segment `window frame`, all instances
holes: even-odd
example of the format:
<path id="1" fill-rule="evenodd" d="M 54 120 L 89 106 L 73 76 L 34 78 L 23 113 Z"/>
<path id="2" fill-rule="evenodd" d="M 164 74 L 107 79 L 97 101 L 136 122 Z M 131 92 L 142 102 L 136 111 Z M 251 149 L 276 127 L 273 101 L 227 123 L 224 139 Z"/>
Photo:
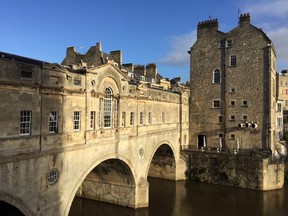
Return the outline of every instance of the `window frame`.
<path id="1" fill-rule="evenodd" d="M 139 114 L 139 125 L 141 126 L 145 125 L 143 124 L 144 120 L 144 114 L 145 113 L 141 112 Z"/>
<path id="2" fill-rule="evenodd" d="M 149 112 L 148 115 L 148 124 L 151 125 L 152 123 L 152 112 Z"/>
<path id="3" fill-rule="evenodd" d="M 59 119 L 58 115 L 59 117 L 58 111 L 57 111 L 51 110 L 53 111 L 49 111 L 49 122 L 48 129 L 49 133 L 58 133 L 58 117 Z M 51 118 L 51 114 L 52 115 L 54 119 Z"/>
<path id="4" fill-rule="evenodd" d="M 31 135 L 32 117 L 32 110 L 21 110 L 20 113 L 20 121 L 19 128 L 20 126 L 20 131 L 19 131 L 21 136 L 27 136 Z"/>
<path id="5" fill-rule="evenodd" d="M 236 67 L 237 65 L 237 56 L 236 55 L 232 55 L 230 56 L 229 65 L 231 67 Z"/>
<path id="6" fill-rule="evenodd" d="M 219 69 L 215 69 L 213 72 L 213 83 L 216 84 L 221 84 L 221 71 Z M 218 76 L 216 76 L 217 73 Z"/>
<path id="7" fill-rule="evenodd" d="M 135 126 L 134 125 L 134 112 L 130 112 L 130 121 L 129 122 L 131 127 Z"/>
<path id="8" fill-rule="evenodd" d="M 122 127 L 126 127 L 126 112 L 123 111 L 121 114 L 121 125 Z"/>
<path id="9" fill-rule="evenodd" d="M 215 99 L 213 100 L 212 101 L 212 108 L 218 109 L 221 108 L 221 101 L 219 99 Z M 215 106 L 216 102 L 220 103 L 219 104 L 219 106 Z"/>
<path id="10" fill-rule="evenodd" d="M 73 130 L 76 131 L 80 131 L 81 129 L 81 111 L 74 111 L 74 115 L 73 120 L 74 124 L 73 122 Z"/>
<path id="11" fill-rule="evenodd" d="M 90 129 L 94 130 L 95 128 L 95 115 L 96 117 L 95 111 L 90 111 Z"/>

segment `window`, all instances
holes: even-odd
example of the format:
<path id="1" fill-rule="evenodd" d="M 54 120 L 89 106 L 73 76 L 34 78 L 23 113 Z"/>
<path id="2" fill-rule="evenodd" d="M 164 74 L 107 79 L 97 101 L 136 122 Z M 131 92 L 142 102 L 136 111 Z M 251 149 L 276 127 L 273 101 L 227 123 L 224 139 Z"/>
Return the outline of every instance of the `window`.
<path id="1" fill-rule="evenodd" d="M 107 128 L 111 127 L 112 113 L 112 89 L 108 87 L 105 90 L 104 107 L 104 127 Z"/>
<path id="2" fill-rule="evenodd" d="M 243 100 L 242 102 L 242 106 L 243 106 L 247 107 L 248 105 L 248 101 L 247 100 Z"/>
<path id="3" fill-rule="evenodd" d="M 50 111 L 49 114 L 49 133 L 57 133 L 58 131 L 58 115 L 57 111 Z"/>
<path id="4" fill-rule="evenodd" d="M 31 127 L 32 115 L 32 111 L 28 110 L 24 111 L 20 111 L 20 135 L 30 135 L 31 133 Z"/>
<path id="5" fill-rule="evenodd" d="M 242 115 L 242 119 L 245 123 L 248 119 L 248 116 L 246 115 Z"/>
<path id="6" fill-rule="evenodd" d="M 22 79 L 27 79 L 31 80 L 32 78 L 32 72 L 30 71 L 21 71 L 21 74 L 20 75 Z"/>
<path id="7" fill-rule="evenodd" d="M 49 184 L 50 185 L 54 185 L 56 182 L 57 184 L 57 182 L 59 178 L 59 174 L 58 170 L 54 169 L 50 171 L 47 175 L 47 181 Z"/>
<path id="8" fill-rule="evenodd" d="M 231 100 L 230 102 L 230 106 L 233 107 L 234 107 L 236 103 L 235 100 Z"/>
<path id="9" fill-rule="evenodd" d="M 80 111 L 74 111 L 74 131 L 79 131 L 80 129 Z"/>
<path id="10" fill-rule="evenodd" d="M 140 80 L 143 81 L 145 81 L 145 76 L 140 76 Z"/>
<path id="11" fill-rule="evenodd" d="M 230 134 L 230 138 L 231 140 L 235 140 L 235 134 Z"/>
<path id="12" fill-rule="evenodd" d="M 164 125 L 165 121 L 165 114 L 166 113 L 162 112 L 161 119 L 161 120 Z"/>
<path id="13" fill-rule="evenodd" d="M 122 118 L 121 122 L 122 122 L 121 126 L 124 127 L 126 127 L 126 112 L 122 112 Z"/>
<path id="14" fill-rule="evenodd" d="M 101 128 L 102 126 L 102 100 L 103 99 L 99 98 L 99 105 L 98 120 L 98 127 Z"/>
<path id="15" fill-rule="evenodd" d="M 222 123 L 223 121 L 223 117 L 222 116 L 218 116 L 218 123 Z"/>
<path id="16" fill-rule="evenodd" d="M 220 48 L 225 48 L 225 44 L 226 42 L 227 41 L 223 40 L 222 41 L 221 40 L 219 44 Z"/>
<path id="17" fill-rule="evenodd" d="M 150 111 L 148 114 L 148 124 L 151 125 L 152 123 L 152 113 Z"/>
<path id="18" fill-rule="evenodd" d="M 283 104 L 279 103 L 277 105 L 277 111 L 280 112 L 282 111 L 282 105 Z"/>
<path id="19" fill-rule="evenodd" d="M 288 89 L 285 89 L 285 93 L 287 96 L 288 92 Z"/>
<path id="20" fill-rule="evenodd" d="M 130 112 L 130 126 L 133 126 L 134 124 L 134 112 Z"/>
<path id="21" fill-rule="evenodd" d="M 236 92 L 236 88 L 234 87 L 230 87 L 230 93 L 233 94 Z"/>
<path id="22" fill-rule="evenodd" d="M 213 108 L 220 108 L 221 107 L 220 102 L 220 100 L 213 100 L 213 105 L 212 103 Z"/>
<path id="23" fill-rule="evenodd" d="M 140 120 L 139 124 L 142 125 L 143 125 L 143 112 L 140 112 L 140 117 L 139 115 Z"/>
<path id="24" fill-rule="evenodd" d="M 213 73 L 213 83 L 217 83 L 217 84 L 221 83 L 221 73 L 219 69 L 215 69 Z"/>
<path id="25" fill-rule="evenodd" d="M 74 85 L 81 86 L 81 79 L 74 79 Z"/>
<path id="26" fill-rule="evenodd" d="M 227 40 L 226 45 L 229 49 L 230 48 L 232 47 L 232 40 Z"/>
<path id="27" fill-rule="evenodd" d="M 237 66 L 237 60 L 236 55 L 232 55 L 231 57 L 230 55 L 230 66 L 234 67 Z"/>
<path id="28" fill-rule="evenodd" d="M 282 127 L 284 125 L 282 123 L 283 121 L 281 117 L 277 117 L 277 127 Z"/>
<path id="29" fill-rule="evenodd" d="M 114 128 L 117 128 L 118 126 L 118 102 L 115 98 L 114 100 Z"/>
<path id="30" fill-rule="evenodd" d="M 235 115 L 230 115 L 230 121 L 235 121 L 236 119 Z"/>
<path id="31" fill-rule="evenodd" d="M 90 114 L 90 129 L 95 129 L 95 111 L 91 111 Z"/>

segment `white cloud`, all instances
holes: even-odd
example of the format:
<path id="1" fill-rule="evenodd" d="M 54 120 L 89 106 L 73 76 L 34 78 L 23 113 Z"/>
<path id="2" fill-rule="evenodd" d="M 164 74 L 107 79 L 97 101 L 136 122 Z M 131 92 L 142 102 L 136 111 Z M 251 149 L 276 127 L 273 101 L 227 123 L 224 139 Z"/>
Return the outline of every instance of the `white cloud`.
<path id="1" fill-rule="evenodd" d="M 287 18 L 288 16 L 288 0 L 263 0 L 259 1 L 249 1 L 249 5 L 246 6 L 245 11 L 250 12 L 254 16 L 258 18 L 262 18 L 275 17 L 282 19 Z"/>
<path id="2" fill-rule="evenodd" d="M 277 29 L 273 29 L 267 32 L 268 37 L 271 39 L 276 49 L 277 54 L 277 58 L 279 61 L 288 63 L 288 40 L 287 42 L 288 34 L 288 27 L 286 26 L 287 27 L 282 27 Z"/>
<path id="3" fill-rule="evenodd" d="M 288 0 L 259 0 L 257 1 L 246 1 L 249 2 L 246 6 L 245 11 L 250 13 L 252 19 L 252 23 L 256 23 L 255 26 L 263 28 L 264 32 L 266 32 L 268 37 L 271 39 L 276 49 L 278 65 L 281 65 L 281 67 L 287 67 L 288 63 L 288 26 L 287 22 L 288 16 Z M 278 68 L 283 69 L 285 68 Z"/>
<path id="4" fill-rule="evenodd" d="M 164 64 L 176 66 L 185 65 L 189 65 L 190 57 L 187 51 L 189 51 L 191 46 L 193 45 L 196 40 L 197 35 L 197 31 L 195 30 L 191 32 L 186 34 L 171 37 L 171 49 L 169 53 L 160 60 L 160 62 Z"/>

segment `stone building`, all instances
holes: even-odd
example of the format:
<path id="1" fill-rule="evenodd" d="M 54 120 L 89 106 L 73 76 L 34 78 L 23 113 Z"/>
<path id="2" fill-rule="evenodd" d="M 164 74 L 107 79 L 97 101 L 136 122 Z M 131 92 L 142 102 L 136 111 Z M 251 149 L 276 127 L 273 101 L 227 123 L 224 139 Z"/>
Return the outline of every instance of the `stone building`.
<path id="1" fill-rule="evenodd" d="M 250 14 L 241 14 L 238 26 L 227 33 L 219 31 L 217 19 L 199 22 L 197 32 L 197 40 L 189 52 L 191 56 L 191 71 L 190 75 L 191 87 L 190 126 L 190 149 L 201 149 L 209 159 L 209 153 L 216 152 L 215 158 L 206 163 L 207 167 L 216 169 L 216 177 L 211 174 L 211 170 L 206 172 L 201 172 L 207 175 L 200 178 L 204 181 L 264 190 L 282 187 L 283 183 L 283 169 L 267 162 L 277 154 L 275 145 L 276 141 L 276 71 L 275 66 L 276 52 L 272 42 L 262 30 L 250 24 Z M 211 166 L 212 162 L 217 157 L 223 169 L 219 171 L 219 167 Z M 254 167 L 247 168 L 247 163 L 254 164 Z M 223 155 L 227 155 L 230 159 L 226 161 Z M 195 161 L 195 170 L 200 169 Z M 251 173 L 251 169 L 257 169 L 255 173 Z M 278 174 L 276 179 L 274 169 Z M 258 166 L 263 167 L 259 171 Z M 245 176 L 244 180 L 239 176 Z M 242 163 L 245 158 L 246 162 Z"/>
<path id="2" fill-rule="evenodd" d="M 283 109 L 284 111 L 288 110 L 288 71 L 286 70 L 282 70 L 281 73 L 277 73 L 278 94 L 278 99 L 283 101 L 284 103 L 283 105 Z"/>
<path id="3" fill-rule="evenodd" d="M 83 54 L 78 53 L 74 47 L 67 48 L 66 56 L 61 65 L 40 61 L 2 52 L 0 54 L 0 96 L 1 100 L 0 160 L 1 183 L 0 188 L 0 200 L 18 208 L 26 215 L 68 215 L 71 204 L 75 195 L 136 208 L 148 206 L 149 188 L 147 176 L 177 180 L 185 178 L 186 165 L 180 154 L 181 146 L 188 144 L 188 109 L 189 89 L 179 84 L 171 83 L 158 74 L 156 64 L 151 64 L 141 67 L 130 64 L 122 65 L 122 51 L 113 51 L 108 54 L 103 52 L 100 42 Z"/>

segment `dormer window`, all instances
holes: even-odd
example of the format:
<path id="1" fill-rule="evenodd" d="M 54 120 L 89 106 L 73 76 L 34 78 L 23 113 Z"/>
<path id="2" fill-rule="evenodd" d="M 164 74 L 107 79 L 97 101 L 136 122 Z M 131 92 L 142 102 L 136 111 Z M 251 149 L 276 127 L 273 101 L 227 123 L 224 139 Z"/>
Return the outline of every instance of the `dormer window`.
<path id="1" fill-rule="evenodd" d="M 141 81 L 145 81 L 145 76 L 141 76 L 140 79 Z"/>

